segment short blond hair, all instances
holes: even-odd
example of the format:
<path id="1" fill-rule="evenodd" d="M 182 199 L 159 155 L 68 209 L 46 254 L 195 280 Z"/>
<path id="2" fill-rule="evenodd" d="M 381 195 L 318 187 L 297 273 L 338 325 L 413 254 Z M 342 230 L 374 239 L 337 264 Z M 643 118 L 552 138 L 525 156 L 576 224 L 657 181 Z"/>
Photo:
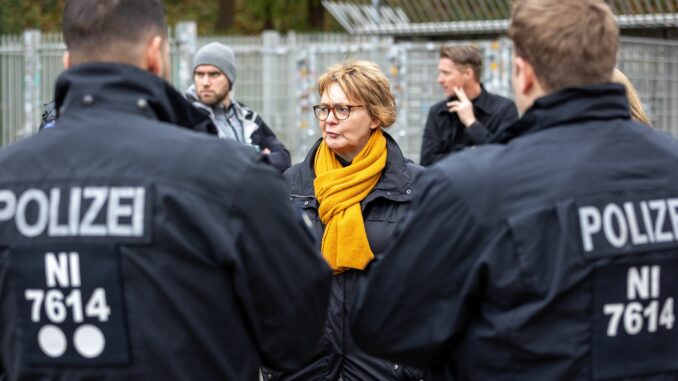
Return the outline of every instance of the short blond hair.
<path id="1" fill-rule="evenodd" d="M 612 81 L 623 85 L 626 90 L 626 95 L 629 105 L 632 119 L 650 125 L 651 123 L 643 108 L 640 98 L 635 88 L 628 78 L 619 70 L 615 68 L 613 74 Z"/>
<path id="2" fill-rule="evenodd" d="M 577 87 L 590 84 L 609 82 L 615 65 L 619 41 L 619 29 L 611 10 L 604 0 L 517 0 L 514 5 L 512 19 L 508 34 L 513 41 L 516 56 L 521 57 L 530 63 L 545 90 L 554 91 L 569 87 Z"/>
<path id="3" fill-rule="evenodd" d="M 459 45 L 457 46 L 442 46 L 440 50 L 440 58 L 446 58 L 451 60 L 455 65 L 469 67 L 473 71 L 475 81 L 481 83 L 482 69 L 483 64 L 481 52 L 478 48 L 472 45 Z"/>
<path id="4" fill-rule="evenodd" d="M 397 112 L 395 99 L 391 91 L 388 79 L 376 63 L 364 60 L 349 60 L 333 65 L 317 80 L 318 91 L 321 96 L 332 84 L 337 83 L 349 100 L 365 104 L 372 118 L 379 121 L 380 127 L 387 128 L 395 123 Z"/>

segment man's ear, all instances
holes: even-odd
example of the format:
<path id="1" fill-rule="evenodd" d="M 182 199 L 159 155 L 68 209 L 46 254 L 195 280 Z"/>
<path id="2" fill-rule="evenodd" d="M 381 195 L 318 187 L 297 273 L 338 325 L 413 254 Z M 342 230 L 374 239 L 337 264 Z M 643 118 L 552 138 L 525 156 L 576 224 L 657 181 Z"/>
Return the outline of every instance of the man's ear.
<path id="1" fill-rule="evenodd" d="M 463 88 L 467 88 L 468 84 L 472 83 L 471 84 L 475 82 L 475 77 L 473 69 L 469 66 L 465 66 L 464 70 L 462 71 L 463 79 Z"/>
<path id="2" fill-rule="evenodd" d="M 64 69 L 69 69 L 71 66 L 71 60 L 70 53 L 71 52 L 67 51 L 63 54 L 62 58 L 62 62 L 64 67 Z"/>
<path id="3" fill-rule="evenodd" d="M 156 34 L 149 42 L 144 53 L 144 57 L 145 61 L 143 66 L 149 71 L 154 74 L 158 76 L 162 77 L 164 68 L 163 43 L 164 41 L 162 37 Z"/>
<path id="4" fill-rule="evenodd" d="M 532 91 L 535 84 L 536 79 L 534 71 L 532 65 L 521 57 L 515 57 L 514 62 L 514 71 L 515 69 L 514 81 L 516 81 L 515 85 L 514 85 L 517 91 L 524 95 L 528 94 Z"/>

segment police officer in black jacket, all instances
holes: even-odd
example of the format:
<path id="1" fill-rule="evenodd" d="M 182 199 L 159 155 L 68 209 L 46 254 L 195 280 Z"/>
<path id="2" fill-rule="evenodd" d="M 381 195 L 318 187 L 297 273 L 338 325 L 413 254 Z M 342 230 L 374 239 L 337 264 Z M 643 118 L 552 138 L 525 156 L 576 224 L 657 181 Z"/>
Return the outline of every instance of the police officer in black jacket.
<path id="1" fill-rule="evenodd" d="M 423 173 L 415 190 L 414 212 L 386 255 L 369 269 L 368 282 L 361 288 L 352 317 L 353 338 L 367 353 L 430 369 L 429 380 L 678 380 L 678 325 L 675 320 L 675 300 L 678 294 L 678 143 L 673 138 L 631 120 L 623 86 L 610 83 L 618 46 L 618 28 L 611 10 L 603 0 L 521 0 L 515 6 L 509 35 L 514 42 L 513 84 L 522 119 L 503 136 L 505 145 L 488 145 L 451 156 Z"/>
<path id="2" fill-rule="evenodd" d="M 260 364 L 275 368 L 294 368 L 304 363 L 321 334 L 332 275 L 287 197 L 284 179 L 250 148 L 193 131 L 190 127 L 207 119 L 160 77 L 168 75 L 168 43 L 162 6 L 159 0 L 68 0 L 64 6 L 63 29 L 68 52 L 64 59 L 67 69 L 58 80 L 55 98 L 59 125 L 0 150 L 0 370 L 6 380 L 256 380 Z"/>

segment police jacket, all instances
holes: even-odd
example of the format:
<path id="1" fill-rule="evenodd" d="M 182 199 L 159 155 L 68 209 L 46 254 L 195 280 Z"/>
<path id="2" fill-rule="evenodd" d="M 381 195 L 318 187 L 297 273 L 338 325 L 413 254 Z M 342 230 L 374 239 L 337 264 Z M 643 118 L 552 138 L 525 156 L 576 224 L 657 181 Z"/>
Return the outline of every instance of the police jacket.
<path id="1" fill-rule="evenodd" d="M 332 273 L 318 253 L 287 198 L 285 181 L 254 151 L 237 143 L 190 131 L 189 127 L 203 116 L 166 82 L 143 70 L 122 64 L 83 64 L 61 74 L 56 86 L 56 106 L 59 111 L 58 128 L 48 129 L 0 151 L 0 370 L 6 381 L 37 380 L 256 380 L 260 364 L 291 369 L 304 363 L 322 331 Z"/>
<path id="2" fill-rule="evenodd" d="M 357 285 L 364 273 L 356 270 L 344 272 L 334 277 L 324 335 L 315 349 L 315 353 L 312 359 L 301 371 L 279 375 L 264 370 L 264 380 L 337 380 L 340 376 L 345 381 L 396 380 L 419 380 L 422 375 L 415 370 L 404 368 L 397 364 L 369 356 L 358 349 L 352 340 L 347 321 L 353 302 Z M 423 169 L 404 157 L 396 143 L 388 134 L 384 133 L 387 140 L 387 163 L 380 179 L 374 189 L 361 203 L 368 241 L 375 256 L 383 254 L 395 230 L 403 220 L 410 207 L 414 178 Z M 315 176 L 313 166 L 315 154 L 321 141 L 320 139 L 312 148 L 303 162 L 295 165 L 284 173 L 290 187 L 290 198 L 305 211 L 312 222 L 319 248 L 324 228 L 318 214 L 319 205 L 316 199 L 313 184 Z"/>
<path id="3" fill-rule="evenodd" d="M 368 282 L 361 289 L 351 322 L 355 340 L 366 352 L 417 366 L 431 368 L 431 380 L 678 380 L 678 326 L 675 322 L 675 299 L 678 295 L 678 146 L 673 138 L 631 120 L 622 85 L 604 84 L 562 90 L 538 99 L 511 131 L 513 137 L 503 145 L 488 145 L 453 155 L 426 171 L 417 185 L 413 214 L 387 254 L 368 269 Z"/>
<path id="4" fill-rule="evenodd" d="M 199 100 L 196 94 L 194 85 L 191 85 L 186 92 L 186 98 L 196 107 L 208 113 L 216 126 L 218 130 L 218 135 L 223 138 L 230 138 L 255 147 L 257 150 L 269 149 L 268 161 L 282 172 L 291 166 L 291 157 L 289 152 L 283 144 L 277 138 L 275 134 L 257 113 L 247 106 L 232 99 L 229 110 L 221 106 L 215 108 L 204 104 Z"/>
<path id="5" fill-rule="evenodd" d="M 190 126 L 191 129 L 195 131 L 204 132 L 213 135 L 218 135 L 218 131 L 212 120 L 187 109 L 183 112 L 176 115 L 179 118 L 176 123 L 182 123 Z M 57 111 L 54 100 L 44 104 L 44 111 L 41 117 L 41 123 L 38 129 L 42 130 L 46 128 L 51 128 L 56 126 L 57 115 Z M 179 106 L 179 110 L 183 109 L 186 106 Z M 181 118 L 189 118 L 185 122 Z"/>
<path id="6" fill-rule="evenodd" d="M 442 159 L 450 153 L 459 151 L 468 147 L 487 143 L 492 135 L 507 128 L 518 120 L 518 113 L 513 101 L 504 97 L 489 93 L 481 84 L 481 92 L 479 96 L 472 100 L 474 114 L 477 121 L 467 128 L 461 121 L 457 114 L 449 111 L 447 105 L 450 99 L 443 100 L 431 107 L 425 125 L 422 143 L 420 165 L 428 166 Z"/>

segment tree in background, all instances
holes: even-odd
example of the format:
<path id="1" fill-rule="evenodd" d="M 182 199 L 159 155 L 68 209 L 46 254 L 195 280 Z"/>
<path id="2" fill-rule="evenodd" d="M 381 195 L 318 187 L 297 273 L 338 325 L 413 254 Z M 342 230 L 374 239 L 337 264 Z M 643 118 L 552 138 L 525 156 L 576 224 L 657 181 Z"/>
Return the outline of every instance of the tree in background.
<path id="1" fill-rule="evenodd" d="M 341 31 L 340 27 L 323 7 L 320 0 L 236 0 L 236 13 L 233 28 L 246 34 L 257 34 L 264 30 L 273 29 L 284 33 L 290 30 L 303 32 L 316 31 Z"/>
<path id="2" fill-rule="evenodd" d="M 236 2 L 235 0 L 220 0 L 218 9 L 217 18 L 215 25 L 215 31 L 220 32 L 226 32 L 233 28 L 235 17 L 234 17 Z"/>
<path id="3" fill-rule="evenodd" d="M 321 3 L 321 0 L 308 0 L 307 3 L 308 12 L 310 27 L 313 29 L 321 30 L 325 30 L 328 26 L 329 22 L 327 20 L 330 18 Z"/>
<path id="4" fill-rule="evenodd" d="M 331 17 L 321 4 L 321 0 L 164 0 L 169 25 L 175 25 L 177 21 L 188 20 L 196 21 L 198 25 L 198 33 L 202 35 L 225 34 L 258 34 L 267 29 L 275 29 L 284 33 L 290 30 L 303 32 L 318 31 L 341 31 L 339 24 Z M 45 32 L 59 32 L 62 12 L 65 0 L 0 0 L 0 34 L 17 34 L 28 28 L 38 28 Z M 658 13 L 675 9 L 676 0 L 605 0 L 616 12 L 645 13 Z M 382 4 L 396 5 L 405 2 L 421 7 L 435 7 L 439 0 L 382 0 Z M 457 8 L 466 20 L 481 19 L 487 15 L 485 11 L 479 16 L 465 5 Z M 511 0 L 495 0 L 496 6 L 506 10 Z M 434 18 L 444 14 L 434 12 L 427 15 Z M 484 0 L 478 5 L 487 6 L 488 1 Z M 370 4 L 371 0 L 363 0 L 363 4 Z M 429 21 L 450 21 L 442 19 Z M 497 15 L 502 18 L 509 15 Z"/>
<path id="5" fill-rule="evenodd" d="M 37 1 L 15 0 L 0 0 L 0 34 L 17 34 L 26 29 L 33 28 L 39 28 L 44 31 L 58 31 L 61 23 L 61 16 L 65 0 L 41 0 Z"/>
<path id="6" fill-rule="evenodd" d="M 163 0 L 169 25 L 173 25 L 180 21 L 189 20 L 196 21 L 198 25 L 198 33 L 202 35 L 221 34 L 258 34 L 267 29 L 274 29 L 284 33 L 290 30 L 302 32 L 323 31 L 341 31 L 340 27 L 326 11 L 319 0 Z M 61 16 L 65 0 L 0 0 L 0 34 L 17 34 L 28 28 L 37 28 L 45 32 L 60 32 Z"/>

